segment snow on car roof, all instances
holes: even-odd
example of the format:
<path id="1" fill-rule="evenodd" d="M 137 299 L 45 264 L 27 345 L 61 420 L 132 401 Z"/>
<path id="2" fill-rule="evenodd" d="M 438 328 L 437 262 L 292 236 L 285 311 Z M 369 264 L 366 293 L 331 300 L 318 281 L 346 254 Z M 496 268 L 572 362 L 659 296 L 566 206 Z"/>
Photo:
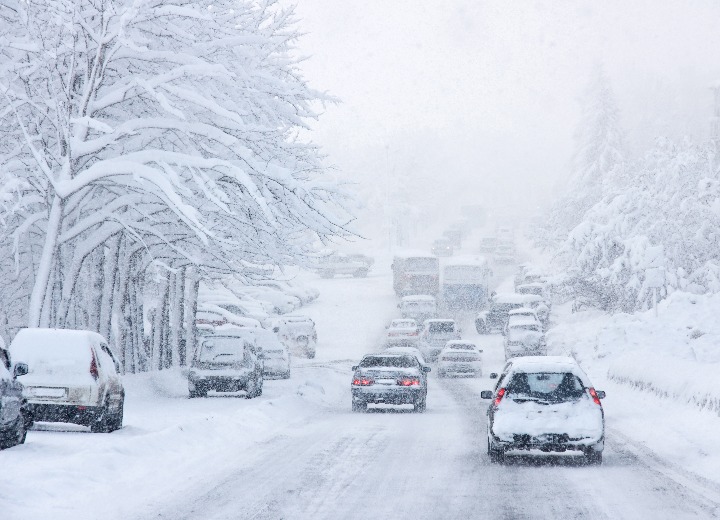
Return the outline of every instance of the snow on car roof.
<path id="1" fill-rule="evenodd" d="M 535 310 L 528 307 L 521 307 L 521 308 L 510 310 L 508 313 L 509 316 L 520 315 L 526 315 L 530 314 L 534 315 L 536 314 Z"/>
<path id="2" fill-rule="evenodd" d="M 471 342 L 466 341 L 462 340 L 451 340 L 446 343 L 446 347 L 459 346 L 467 346 L 470 348 L 477 348 L 477 345 Z"/>
<path id="3" fill-rule="evenodd" d="M 444 266 L 470 265 L 475 266 L 487 266 L 487 261 L 485 257 L 480 255 L 464 255 L 462 256 L 457 256 L 445 259 Z"/>
<path id="4" fill-rule="evenodd" d="M 42 343 L 50 348 L 63 348 L 66 344 L 75 345 L 81 342 L 85 344 L 98 344 L 105 341 L 104 337 L 94 331 L 65 329 L 33 328 L 24 328 L 19 331 L 11 343 L 11 350 L 23 345 Z"/>
<path id="5" fill-rule="evenodd" d="M 531 294 L 505 293 L 495 294 L 495 296 L 493 299 L 494 302 L 499 303 L 515 304 L 530 303 L 543 300 L 540 296 Z"/>
<path id="6" fill-rule="evenodd" d="M 576 360 L 571 357 L 565 356 L 525 356 L 511 359 L 508 363 L 512 371 L 521 371 L 526 372 L 530 371 L 539 372 L 561 372 L 568 371 L 580 376 L 584 384 L 590 384 L 587 376 L 579 365 Z"/>
<path id="7" fill-rule="evenodd" d="M 427 295 L 410 295 L 402 297 L 401 301 L 404 302 L 420 301 L 427 302 L 434 302 L 436 301 L 435 297 Z"/>

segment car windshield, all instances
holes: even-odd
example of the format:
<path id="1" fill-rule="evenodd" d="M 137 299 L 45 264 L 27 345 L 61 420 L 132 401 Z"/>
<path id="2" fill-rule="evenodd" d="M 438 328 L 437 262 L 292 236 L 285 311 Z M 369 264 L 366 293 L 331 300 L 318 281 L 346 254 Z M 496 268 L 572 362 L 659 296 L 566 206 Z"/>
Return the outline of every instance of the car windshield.
<path id="1" fill-rule="evenodd" d="M 416 367 L 418 364 L 417 360 L 409 356 L 368 356 L 363 359 L 360 364 L 361 368 L 380 367 L 409 368 Z"/>
<path id="2" fill-rule="evenodd" d="M 396 321 L 392 322 L 391 327 L 394 328 L 415 328 L 417 324 L 413 321 L 408 320 L 404 320 L 402 321 Z"/>
<path id="3" fill-rule="evenodd" d="M 250 361 L 249 354 L 246 348 L 244 339 L 242 338 L 227 336 L 214 336 L 203 339 L 198 358 L 199 361 L 209 363 L 232 364 Z"/>
<path id="4" fill-rule="evenodd" d="M 474 350 L 475 346 L 471 344 L 452 344 L 447 346 L 450 347 L 448 348 L 455 350 Z"/>
<path id="5" fill-rule="evenodd" d="M 539 327 L 535 324 L 521 324 L 517 325 L 510 326 L 510 330 L 517 332 L 518 332 L 528 331 L 539 332 Z"/>
<path id="6" fill-rule="evenodd" d="M 428 330 L 431 333 L 451 333 L 455 331 L 455 323 L 451 321 L 444 321 L 442 322 L 433 322 L 429 323 Z"/>
<path id="7" fill-rule="evenodd" d="M 567 372 L 563 373 L 548 372 L 526 373 L 518 372 L 513 375 L 506 388 L 509 396 L 516 399 L 525 397 L 551 401 L 562 401 L 579 399 L 584 393 L 584 388 L 582 383 L 576 375 Z"/>

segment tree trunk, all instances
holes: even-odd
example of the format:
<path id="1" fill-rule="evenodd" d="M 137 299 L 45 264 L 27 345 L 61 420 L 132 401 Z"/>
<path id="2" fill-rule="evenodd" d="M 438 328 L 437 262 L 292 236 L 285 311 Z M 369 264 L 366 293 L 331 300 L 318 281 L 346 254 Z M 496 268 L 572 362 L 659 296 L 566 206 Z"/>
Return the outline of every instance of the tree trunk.
<path id="1" fill-rule="evenodd" d="M 197 301 L 199 285 L 199 279 L 194 268 L 190 267 L 187 271 L 185 278 L 186 282 L 186 297 L 184 309 L 185 345 L 185 356 L 186 364 L 190 363 L 196 347 L 196 338 L 195 317 L 197 309 Z"/>
<path id="2" fill-rule="evenodd" d="M 100 245 L 91 255 L 89 269 L 91 278 L 88 287 L 88 291 L 89 301 L 87 302 L 88 316 L 88 329 L 99 333 L 101 328 L 100 324 L 103 301 L 103 295 L 106 284 L 105 281 L 104 265 L 106 261 L 105 250 L 104 245 Z"/>
<path id="3" fill-rule="evenodd" d="M 101 303 L 99 319 L 99 332 L 106 340 L 115 345 L 116 352 L 120 352 L 120 344 L 111 340 L 113 307 L 115 301 L 116 287 L 118 284 L 118 262 L 119 258 L 121 241 L 120 236 L 112 239 L 107 250 L 104 255 L 104 262 L 103 287 L 101 297 Z"/>
<path id="4" fill-rule="evenodd" d="M 38 269 L 35 279 L 30 301 L 28 323 L 28 327 L 37 327 L 41 326 L 41 319 L 51 274 L 56 255 L 57 249 L 58 238 L 61 227 L 63 212 L 63 201 L 59 196 L 54 195 L 49 215 L 47 228 L 45 239 Z"/>

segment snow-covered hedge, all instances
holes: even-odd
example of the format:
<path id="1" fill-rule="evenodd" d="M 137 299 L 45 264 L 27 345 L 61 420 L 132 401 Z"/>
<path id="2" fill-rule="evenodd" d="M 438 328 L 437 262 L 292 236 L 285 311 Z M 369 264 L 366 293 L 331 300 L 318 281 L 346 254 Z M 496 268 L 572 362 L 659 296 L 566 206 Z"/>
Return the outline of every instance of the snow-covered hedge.
<path id="1" fill-rule="evenodd" d="M 652 392 L 663 398 L 671 398 L 720 413 L 720 387 L 717 382 L 720 371 L 720 321 L 716 319 L 720 312 L 720 295 L 698 295 L 677 291 L 660 304 L 657 318 L 652 310 L 635 314 L 601 314 L 596 311 L 582 312 L 571 316 L 567 322 L 550 330 L 547 340 L 554 351 L 573 355 L 581 361 L 586 360 L 606 368 L 608 378 L 640 390 Z"/>

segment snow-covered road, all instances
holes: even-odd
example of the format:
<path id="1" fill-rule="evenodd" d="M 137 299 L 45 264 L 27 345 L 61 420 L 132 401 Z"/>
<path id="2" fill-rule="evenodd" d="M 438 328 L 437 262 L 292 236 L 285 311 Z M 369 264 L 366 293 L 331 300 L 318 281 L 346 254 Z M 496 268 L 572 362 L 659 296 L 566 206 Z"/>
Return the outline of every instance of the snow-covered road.
<path id="1" fill-rule="evenodd" d="M 322 298 L 304 311 L 317 321 L 319 338 L 317 359 L 296 361 L 292 379 L 267 381 L 263 397 L 249 401 L 228 396 L 188 401 L 180 374 L 127 377 L 128 395 L 125 429 L 109 435 L 89 434 L 78 428 L 70 432 L 51 427 L 29 433 L 28 444 L 0 453 L 0 509 L 3 520 L 44 518 L 67 519 L 249 519 L 340 518 L 613 518 L 712 518 L 720 515 L 720 486 L 656 455 L 637 439 L 638 432 L 626 431 L 622 416 L 637 397 L 616 395 L 624 390 L 615 386 L 607 399 L 608 441 L 603 466 L 586 468 L 573 457 L 515 458 L 505 465 L 491 465 L 485 452 L 486 402 L 479 399 L 480 390 L 492 388 L 488 374 L 501 368 L 503 361 L 501 337 L 476 335 L 468 315 L 463 326 L 466 337 L 475 339 L 484 351 L 485 371 L 482 379 L 438 379 L 431 373 L 426 414 L 375 409 L 366 414 L 351 413 L 349 393 L 350 366 L 364 353 L 376 349 L 385 324 L 397 313 L 389 272 L 380 269 L 367 279 L 312 280 L 321 292 Z"/>

